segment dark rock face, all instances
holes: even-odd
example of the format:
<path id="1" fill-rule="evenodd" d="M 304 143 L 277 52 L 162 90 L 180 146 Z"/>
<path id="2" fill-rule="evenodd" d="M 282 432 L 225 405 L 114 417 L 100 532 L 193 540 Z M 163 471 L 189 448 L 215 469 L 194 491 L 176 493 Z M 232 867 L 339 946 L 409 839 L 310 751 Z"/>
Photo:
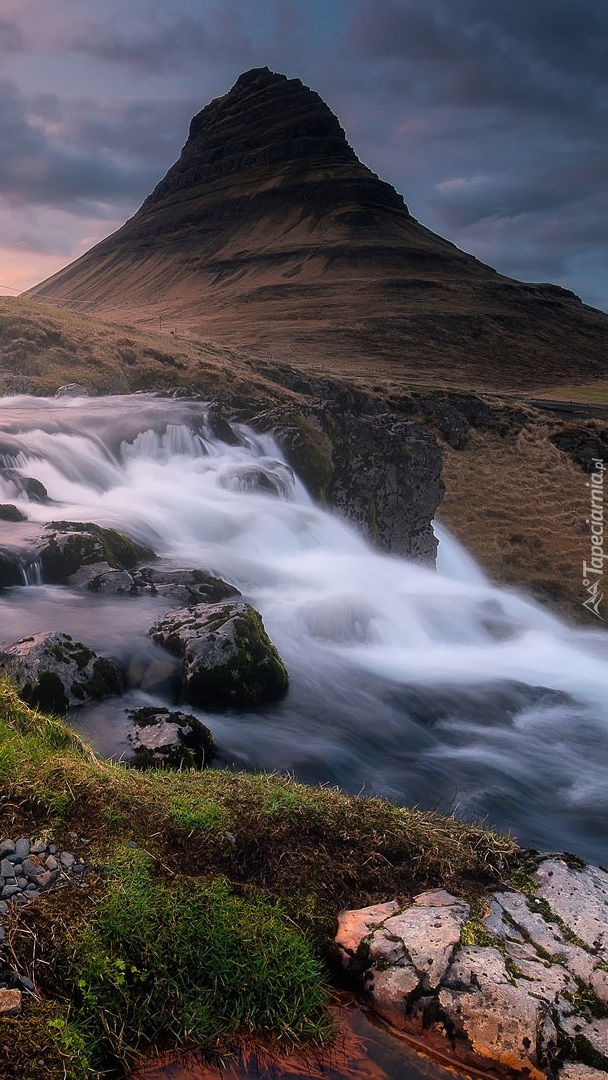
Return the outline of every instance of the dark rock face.
<path id="1" fill-rule="evenodd" d="M 390 411 L 386 401 L 347 388 L 332 380 L 306 381 L 298 375 L 299 392 L 309 392 L 314 399 L 304 413 L 292 414 L 271 412 L 253 418 L 253 425 L 272 431 L 295 470 L 315 497 L 334 507 L 380 549 L 425 562 L 435 562 L 437 543 L 431 524 L 443 493 L 441 477 L 442 456 L 433 431 L 427 426 L 410 421 L 401 414 Z M 465 435 L 468 428 L 461 420 Z"/>
<path id="2" fill-rule="evenodd" d="M 260 615 L 251 605 L 238 601 L 216 604 L 203 604 L 169 613 L 149 631 L 154 641 L 182 658 L 182 680 L 184 699 L 195 705 L 208 705 L 249 707 L 281 699 L 288 690 L 288 674 L 279 654 L 267 635 Z"/>
<path id="3" fill-rule="evenodd" d="M 43 632 L 19 640 L 0 653 L 0 669 L 14 681 L 21 697 L 29 704 L 47 711 L 63 713 L 70 707 L 87 701 L 121 693 L 124 687 L 123 672 L 113 660 L 98 655 L 81 642 L 76 641 L 69 635 L 58 632 Z"/>
<path id="4" fill-rule="evenodd" d="M 214 340 L 240 346 L 279 361 L 313 361 L 334 371 L 404 373 L 420 381 L 421 372 L 464 384 L 495 388 L 532 387 L 603 376 L 608 316 L 586 307 L 569 291 L 548 284 L 526 284 L 504 277 L 422 226 L 409 212 L 401 196 L 358 160 L 337 119 L 320 96 L 297 80 L 260 67 L 242 75 L 229 92 L 213 101 L 193 118 L 181 156 L 136 213 L 122 228 L 58 274 L 29 292 L 29 296 L 89 300 L 108 311 L 141 310 L 161 302 L 165 316 Z"/>
<path id="5" fill-rule="evenodd" d="M 578 465 L 586 472 L 591 473 L 597 469 L 597 462 L 608 463 L 608 428 L 599 424 L 589 423 L 584 426 L 568 425 L 557 432 L 552 436 L 552 442 L 561 450 L 569 454 Z"/>
<path id="6" fill-rule="evenodd" d="M 129 711 L 127 715 L 131 722 L 127 737 L 135 753 L 131 763 L 135 768 L 145 769 L 157 767 L 170 768 L 201 768 L 210 764 L 215 755 L 215 745 L 211 731 L 193 715 L 162 708 L 145 707 Z"/>

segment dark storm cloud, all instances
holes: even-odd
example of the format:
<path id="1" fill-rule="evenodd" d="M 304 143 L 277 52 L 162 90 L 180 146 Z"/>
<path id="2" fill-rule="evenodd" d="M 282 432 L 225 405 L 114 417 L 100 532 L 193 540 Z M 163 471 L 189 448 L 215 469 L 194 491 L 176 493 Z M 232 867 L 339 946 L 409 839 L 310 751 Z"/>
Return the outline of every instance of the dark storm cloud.
<path id="1" fill-rule="evenodd" d="M 385 155 L 389 178 L 402 190 L 416 216 L 463 247 L 513 276 L 541 278 L 576 286 L 577 260 L 585 258 L 594 269 L 586 281 L 593 301 L 606 304 L 605 279 L 608 269 L 605 228 L 599 217 L 608 164 L 604 141 L 608 118 L 608 7 L 591 0 L 427 0 L 423 5 L 414 0 L 360 0 L 352 23 L 348 46 L 365 73 L 363 91 L 375 108 L 368 109 L 361 134 L 377 154 Z M 382 118 L 376 133 L 372 132 L 374 114 Z"/>
<path id="2" fill-rule="evenodd" d="M 401 86 L 429 104 L 449 104 L 453 106 L 495 107 L 568 116 L 584 108 L 606 108 L 605 90 L 607 82 L 608 8 L 594 0 L 498 0 L 459 0 L 429 0 L 422 8 L 416 0 L 380 0 L 372 6 L 362 3 L 352 29 L 352 45 L 371 60 L 390 61 L 384 77 L 395 87 Z"/>
<path id="3" fill-rule="evenodd" d="M 216 61 L 220 55 L 223 61 L 234 55 L 245 61 L 251 58 L 249 41 L 236 22 L 228 22 L 220 7 L 209 12 L 204 21 L 186 12 L 177 12 L 161 19 L 150 11 L 145 26 L 127 26 L 122 19 L 113 19 L 100 24 L 90 23 L 72 39 L 72 48 L 98 59 L 144 73 L 154 74 L 193 62 Z"/>
<path id="4" fill-rule="evenodd" d="M 145 156 L 123 143 L 124 156 L 122 160 L 107 154 L 103 145 L 97 147 L 90 139 L 87 145 L 80 145 L 65 121 L 65 111 L 53 95 L 38 95 L 30 101 L 8 79 L 0 82 L 0 147 L 7 148 L 0 156 L 0 197 L 16 206 L 28 204 L 67 208 L 73 213 L 90 214 L 93 208 L 99 213 L 98 203 L 122 201 L 144 192 L 158 173 L 141 159 Z M 47 133 L 44 128 L 44 120 L 64 121 L 61 135 Z"/>

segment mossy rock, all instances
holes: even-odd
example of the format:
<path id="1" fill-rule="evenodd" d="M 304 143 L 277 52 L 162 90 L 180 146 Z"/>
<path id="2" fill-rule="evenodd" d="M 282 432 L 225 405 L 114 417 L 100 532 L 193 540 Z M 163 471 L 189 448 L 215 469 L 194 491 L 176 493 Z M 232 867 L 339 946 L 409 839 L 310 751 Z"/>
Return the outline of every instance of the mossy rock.
<path id="1" fill-rule="evenodd" d="M 157 556 L 152 550 L 135 542 L 117 530 L 104 528 L 91 522 L 84 523 L 63 521 L 55 521 L 47 526 L 49 538 L 41 553 L 43 579 L 50 584 L 66 584 L 71 576 L 84 566 L 106 562 L 111 569 L 130 570 L 142 561 L 155 560 Z"/>
<path id="2" fill-rule="evenodd" d="M 18 640 L 0 654 L 0 669 L 10 676 L 23 700 L 31 705 L 53 713 L 63 713 L 70 707 L 87 701 L 121 693 L 124 688 L 123 672 L 113 660 L 98 655 L 84 644 L 61 632 L 44 632 Z"/>
<path id="3" fill-rule="evenodd" d="M 169 614 L 152 628 L 151 634 L 155 641 L 183 659 L 182 676 L 184 699 L 192 704 L 249 707 L 278 700 L 287 693 L 289 682 L 288 673 L 277 650 L 266 633 L 261 615 L 248 603 L 234 601 L 211 605 L 198 605 Z"/>

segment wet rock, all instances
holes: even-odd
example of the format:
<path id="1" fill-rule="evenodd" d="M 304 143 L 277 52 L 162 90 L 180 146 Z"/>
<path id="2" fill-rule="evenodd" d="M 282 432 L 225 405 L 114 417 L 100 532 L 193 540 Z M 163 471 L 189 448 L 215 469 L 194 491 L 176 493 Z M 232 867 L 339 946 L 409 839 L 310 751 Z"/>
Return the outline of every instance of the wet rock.
<path id="1" fill-rule="evenodd" d="M 327 397 L 317 409 L 311 409 L 306 417 L 276 426 L 275 433 L 290 462 L 315 496 L 332 505 L 367 536 L 379 549 L 434 563 L 437 545 L 431 523 L 442 496 L 441 475 L 442 454 L 432 431 L 386 411 L 385 404 L 333 383 L 322 388 Z"/>
<path id="2" fill-rule="evenodd" d="M 80 642 L 76 641 L 69 635 L 58 632 L 42 633 L 19 640 L 0 653 L 0 669 L 14 680 L 20 695 L 27 703 L 47 711 L 64 712 L 70 707 L 87 701 L 121 693 L 124 687 L 123 675 L 117 664 L 109 658 L 100 656 Z"/>
<path id="3" fill-rule="evenodd" d="M 85 387 L 76 382 L 74 382 L 62 386 L 58 388 L 55 394 L 55 398 L 66 397 L 88 397 L 89 394 Z"/>
<path id="4" fill-rule="evenodd" d="M 411 964 L 405 964 L 399 967 L 389 967 L 385 969 L 373 970 L 370 974 L 370 980 L 366 987 L 366 995 L 377 1013 L 389 1023 L 398 1028 L 403 1028 L 405 1020 L 409 997 L 417 990 L 420 981 L 419 976 Z"/>
<path id="5" fill-rule="evenodd" d="M 84 584 L 89 591 L 105 594 L 114 594 L 133 593 L 137 591 L 132 574 L 125 570 L 118 570 L 105 567 L 98 572 L 96 571 L 100 564 L 92 567 L 84 567 L 69 580 L 71 584 L 78 587 Z"/>
<path id="6" fill-rule="evenodd" d="M 46 487 L 38 480 L 32 477 L 24 476 L 15 469 L 11 468 L 0 469 L 0 474 L 4 481 L 9 481 L 13 488 L 15 496 L 26 498 L 31 502 L 47 503 L 49 499 L 48 493 Z"/>
<path id="7" fill-rule="evenodd" d="M 215 755 L 215 746 L 212 734 L 208 728 L 193 715 L 162 708 L 145 707 L 126 713 L 132 723 L 126 735 L 135 753 L 131 764 L 138 768 L 162 767 L 167 768 L 202 768 L 210 763 Z"/>
<path id="8" fill-rule="evenodd" d="M 158 622 L 150 632 L 154 641 L 182 658 L 182 683 L 184 698 L 193 704 L 249 707 L 283 698 L 288 688 L 288 674 L 279 654 L 266 633 L 261 616 L 251 605 L 238 601 L 216 604 L 202 604 L 170 613 Z"/>
<path id="9" fill-rule="evenodd" d="M 27 520 L 27 516 L 13 504 L 0 504 L 0 521 L 18 522 Z"/>
<path id="10" fill-rule="evenodd" d="M 186 605 L 204 603 L 218 603 L 241 595 L 237 588 L 214 575 L 199 569 L 164 569 L 160 567 L 140 567 L 134 574 L 134 586 L 139 589 L 148 589 L 154 593 L 176 599 Z"/>
<path id="11" fill-rule="evenodd" d="M 594 1075 L 576 1071 L 584 1064 L 608 1069 L 608 973 L 605 960 L 606 902 L 608 894 L 608 873 L 596 867 L 570 865 L 572 860 L 552 858 L 543 860 L 535 873 L 536 891 L 528 894 L 507 889 L 488 897 L 488 913 L 481 928 L 478 914 L 471 920 L 467 903 L 443 890 L 428 890 L 403 908 L 395 902 L 341 914 L 336 943 L 343 965 L 363 989 L 369 1003 L 385 1020 L 406 1031 L 424 1035 L 432 1044 L 450 1050 L 462 1064 L 498 1068 L 503 1072 L 554 1077 L 562 1053 L 568 1057 L 566 1080 L 595 1080 Z"/>
<path id="12" fill-rule="evenodd" d="M 47 524 L 38 546 L 44 582 L 51 584 L 67 584 L 82 568 L 102 564 L 104 568 L 125 571 L 133 569 L 139 562 L 156 558 L 155 553 L 148 548 L 135 542 L 116 530 L 103 528 L 91 522 L 83 523 L 63 521 L 55 521 Z M 97 573 L 104 572 L 97 569 Z"/>

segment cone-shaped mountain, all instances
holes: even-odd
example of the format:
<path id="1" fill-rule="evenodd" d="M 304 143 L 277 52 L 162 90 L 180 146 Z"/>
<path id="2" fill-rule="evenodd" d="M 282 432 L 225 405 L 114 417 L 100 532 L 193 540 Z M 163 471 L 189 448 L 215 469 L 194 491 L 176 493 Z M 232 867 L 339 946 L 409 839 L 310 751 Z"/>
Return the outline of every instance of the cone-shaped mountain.
<path id="1" fill-rule="evenodd" d="M 296 80 L 260 67 L 241 75 L 231 90 L 194 116 L 182 154 L 130 221 L 66 268 L 29 292 L 30 297 L 96 303 L 97 310 L 149 325 L 164 315 L 165 326 L 248 349 L 256 355 L 339 371 L 390 373 L 430 382 L 435 380 L 500 388 L 539 386 L 605 375 L 608 316 L 585 306 L 572 294 L 556 286 L 523 284 L 501 275 L 422 226 L 410 213 L 401 195 L 359 161 L 337 119 L 318 94 Z"/>

